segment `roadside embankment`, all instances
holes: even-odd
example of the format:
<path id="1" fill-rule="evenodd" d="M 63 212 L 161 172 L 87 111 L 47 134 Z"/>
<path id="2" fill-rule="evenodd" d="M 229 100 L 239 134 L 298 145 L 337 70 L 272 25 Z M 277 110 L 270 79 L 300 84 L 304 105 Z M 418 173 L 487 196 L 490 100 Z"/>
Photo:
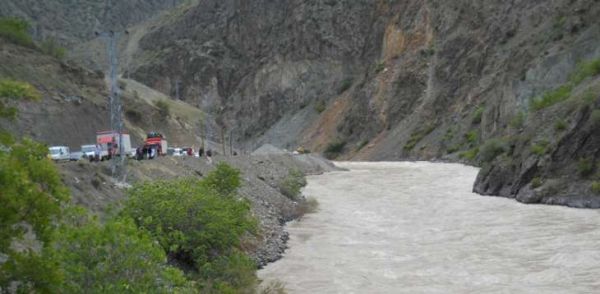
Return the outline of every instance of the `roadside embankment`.
<path id="1" fill-rule="evenodd" d="M 216 163 L 223 161 L 240 170 L 242 174 L 243 183 L 239 191 L 240 196 L 250 201 L 252 209 L 260 224 L 260 234 L 248 242 L 247 250 L 256 260 L 261 267 L 280 258 L 285 248 L 288 235 L 283 228 L 286 222 L 299 217 L 298 208 L 299 203 L 292 200 L 281 193 L 280 184 L 291 171 L 299 171 L 306 175 L 315 175 L 337 169 L 332 163 L 318 156 L 310 155 L 272 154 L 261 155 L 226 157 L 214 157 L 211 164 L 205 158 L 165 157 L 154 160 L 137 161 L 128 160 L 126 184 L 115 182 L 111 177 L 110 162 L 92 163 L 82 162 L 58 163 L 64 183 L 70 188 L 74 203 L 87 207 L 101 215 L 125 198 L 127 187 L 140 182 L 188 177 L 201 178 L 213 169 Z"/>

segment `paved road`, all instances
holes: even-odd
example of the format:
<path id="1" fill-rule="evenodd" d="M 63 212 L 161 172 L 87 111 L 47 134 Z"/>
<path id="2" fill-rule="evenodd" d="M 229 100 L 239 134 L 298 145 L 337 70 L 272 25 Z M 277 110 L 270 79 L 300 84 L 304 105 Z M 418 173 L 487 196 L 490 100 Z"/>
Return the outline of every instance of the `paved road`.
<path id="1" fill-rule="evenodd" d="M 600 212 L 595 210 L 580 210 L 561 207 L 524 205 L 508 199 L 478 196 L 470 192 L 477 172 L 474 168 L 452 164 L 414 163 L 338 163 L 342 167 L 349 168 L 351 172 L 336 172 L 310 178 L 304 194 L 317 198 L 320 203 L 320 211 L 288 226 L 291 237 L 288 251 L 283 259 L 259 271 L 259 277 L 267 281 L 278 280 L 284 283 L 289 293 L 600 293 Z"/>

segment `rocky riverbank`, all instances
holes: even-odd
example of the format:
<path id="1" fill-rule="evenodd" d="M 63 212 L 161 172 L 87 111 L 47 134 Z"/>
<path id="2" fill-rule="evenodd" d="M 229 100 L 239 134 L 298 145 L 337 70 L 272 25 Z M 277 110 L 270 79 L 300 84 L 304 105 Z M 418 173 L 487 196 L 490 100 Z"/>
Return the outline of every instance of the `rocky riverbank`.
<path id="1" fill-rule="evenodd" d="M 117 184 L 110 178 L 110 162 L 96 164 L 85 162 L 67 163 L 59 164 L 61 174 L 66 185 L 70 188 L 74 203 L 84 206 L 102 215 L 110 208 L 118 204 L 120 200 L 124 198 L 127 186 L 138 182 L 185 177 L 193 177 L 200 178 L 210 172 L 216 163 L 221 161 L 226 162 L 241 171 L 243 182 L 239 194 L 251 202 L 253 212 L 260 222 L 260 235 L 248 241 L 246 249 L 255 259 L 260 267 L 279 259 L 285 249 L 288 235 L 284 228 L 285 223 L 299 217 L 297 210 L 298 203 L 291 200 L 280 192 L 280 184 L 290 171 L 297 170 L 307 175 L 315 175 L 336 169 L 332 163 L 320 157 L 313 155 L 301 155 L 279 154 L 277 155 L 262 155 L 227 157 L 215 157 L 212 164 L 208 163 L 205 159 L 178 157 L 167 157 L 149 161 L 128 161 L 127 184 Z"/>

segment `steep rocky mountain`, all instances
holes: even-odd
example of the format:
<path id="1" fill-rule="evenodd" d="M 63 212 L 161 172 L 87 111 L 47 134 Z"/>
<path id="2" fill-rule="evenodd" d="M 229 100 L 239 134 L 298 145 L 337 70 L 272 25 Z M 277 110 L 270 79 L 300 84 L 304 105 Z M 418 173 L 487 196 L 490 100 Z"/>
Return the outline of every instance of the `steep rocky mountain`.
<path id="1" fill-rule="evenodd" d="M 590 203 L 551 200 L 553 196 L 572 200 L 574 195 L 592 196 L 593 175 L 598 161 L 598 132 L 593 123 L 598 115 L 594 102 L 598 99 L 596 61 L 600 56 L 600 2 L 593 0 L 518 1 L 362 0 L 331 1 L 305 0 L 275 1 L 204 0 L 167 24 L 153 27 L 141 38 L 132 76 L 148 86 L 211 111 L 226 130 L 235 130 L 238 143 L 253 148 L 267 141 L 290 149 L 300 146 L 352 159 L 388 160 L 405 159 L 437 159 L 458 160 L 486 166 L 475 189 L 482 193 L 515 197 L 522 192 L 530 196 L 517 198 L 527 202 L 557 202 L 578 206 L 598 206 Z M 553 96 L 553 90 L 567 84 L 568 91 Z M 579 166 L 592 166 L 584 172 L 572 172 Z M 574 84 L 572 76 L 587 71 Z"/>
<path id="2" fill-rule="evenodd" d="M 0 37 L 0 79 L 10 79 L 28 82 L 42 93 L 41 101 L 21 102 L 16 105 L 20 111 L 16 121 L 0 121 L 3 127 L 19 137 L 30 137 L 50 145 L 65 145 L 77 151 L 82 144 L 94 144 L 96 131 L 109 129 L 108 96 L 107 85 L 102 73 L 88 70 L 74 64 L 62 62 L 51 56 L 46 55 L 34 48 L 24 47 L 8 42 Z M 200 110 L 181 101 L 171 101 L 163 94 L 132 81 L 120 80 L 124 110 L 125 126 L 132 136 L 132 143 L 134 147 L 142 142 L 146 132 L 154 130 L 167 134 L 170 143 L 180 146 L 198 146 L 200 141 L 200 122 L 204 115 Z M 162 100 L 166 106 L 159 107 Z"/>
<path id="3" fill-rule="evenodd" d="M 0 16 L 11 16 L 26 19 L 32 24 L 32 28 L 35 38 L 42 39 L 49 37 L 53 37 L 62 43 L 70 46 L 82 41 L 93 39 L 95 31 L 121 30 L 149 19 L 164 10 L 172 8 L 185 1 L 181 0 L 91 0 L 76 1 L 62 0 L 2 0 L 0 4 Z"/>

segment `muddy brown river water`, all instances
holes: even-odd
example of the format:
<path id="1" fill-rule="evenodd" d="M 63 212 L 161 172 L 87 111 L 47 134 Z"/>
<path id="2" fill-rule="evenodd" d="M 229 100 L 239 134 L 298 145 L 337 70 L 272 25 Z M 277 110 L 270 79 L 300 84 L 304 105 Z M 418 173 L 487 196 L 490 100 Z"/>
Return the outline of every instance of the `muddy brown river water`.
<path id="1" fill-rule="evenodd" d="M 479 196 L 470 192 L 478 169 L 455 164 L 417 163 L 337 163 L 350 171 L 309 177 L 305 195 L 318 198 L 321 210 L 287 226 L 290 233 L 289 248 L 282 259 L 259 271 L 259 277 L 266 281 L 282 281 L 288 293 L 600 293 L 600 210 L 581 210 L 555 206 L 525 205 L 509 199 Z"/>

